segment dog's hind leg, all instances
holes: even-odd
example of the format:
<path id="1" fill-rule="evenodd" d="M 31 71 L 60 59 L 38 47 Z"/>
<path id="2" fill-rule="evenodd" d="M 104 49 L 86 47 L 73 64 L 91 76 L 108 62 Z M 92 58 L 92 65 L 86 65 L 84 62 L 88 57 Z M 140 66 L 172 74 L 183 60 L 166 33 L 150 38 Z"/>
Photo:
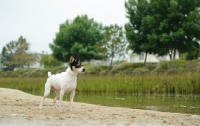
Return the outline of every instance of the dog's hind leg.
<path id="1" fill-rule="evenodd" d="M 56 106 L 56 101 L 59 100 L 60 96 L 60 91 L 58 90 L 54 90 L 54 91 L 56 94 L 55 99 L 54 97 L 53 102 L 56 108 L 59 106 Z"/>
<path id="2" fill-rule="evenodd" d="M 50 94 L 50 90 L 51 88 L 46 82 L 45 86 L 45 90 L 43 98 L 40 104 L 39 108 L 42 109 L 42 108 L 45 98 Z"/>

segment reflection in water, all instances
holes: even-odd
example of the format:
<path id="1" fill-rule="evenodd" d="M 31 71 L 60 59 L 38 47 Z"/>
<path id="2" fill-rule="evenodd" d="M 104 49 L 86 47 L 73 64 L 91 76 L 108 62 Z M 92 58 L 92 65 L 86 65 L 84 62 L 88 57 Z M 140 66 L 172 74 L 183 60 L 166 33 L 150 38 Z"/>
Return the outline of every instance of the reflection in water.
<path id="1" fill-rule="evenodd" d="M 76 102 L 80 102 L 93 104 L 106 106 L 117 107 L 124 107 L 137 109 L 152 110 L 166 112 L 184 113 L 195 114 L 200 115 L 200 96 L 186 95 L 188 96 L 175 95 L 177 96 L 171 95 L 172 96 L 160 95 L 124 95 L 116 94 L 118 95 L 112 94 L 95 94 L 91 93 L 85 94 L 87 93 L 76 93 L 74 100 Z M 65 94 L 63 100 L 65 101 L 69 101 L 69 94 Z M 42 96 L 44 92 L 30 92 L 33 94 Z M 55 96 L 54 92 L 51 92 L 49 98 L 54 98 Z"/>
<path id="2" fill-rule="evenodd" d="M 76 102 L 81 102 L 94 104 L 101 105 L 116 107 L 124 107 L 138 109 L 152 110 L 166 112 L 185 113 L 196 114 L 200 115 L 200 97 L 198 96 L 176 96 L 156 95 L 149 95 L 151 96 L 143 95 L 118 95 L 114 95 L 110 94 L 106 95 L 102 94 L 76 94 L 75 99 Z"/>

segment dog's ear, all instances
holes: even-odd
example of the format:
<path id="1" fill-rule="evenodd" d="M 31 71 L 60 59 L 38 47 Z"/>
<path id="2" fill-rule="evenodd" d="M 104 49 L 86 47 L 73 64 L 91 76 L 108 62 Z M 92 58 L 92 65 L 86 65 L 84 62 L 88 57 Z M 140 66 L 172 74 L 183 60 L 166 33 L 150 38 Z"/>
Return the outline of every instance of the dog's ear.
<path id="1" fill-rule="evenodd" d="M 80 63 L 80 58 L 76 58 L 76 61 Z"/>
<path id="2" fill-rule="evenodd" d="M 69 62 L 71 63 L 75 61 L 73 60 L 75 60 L 73 56 L 71 54 Z"/>

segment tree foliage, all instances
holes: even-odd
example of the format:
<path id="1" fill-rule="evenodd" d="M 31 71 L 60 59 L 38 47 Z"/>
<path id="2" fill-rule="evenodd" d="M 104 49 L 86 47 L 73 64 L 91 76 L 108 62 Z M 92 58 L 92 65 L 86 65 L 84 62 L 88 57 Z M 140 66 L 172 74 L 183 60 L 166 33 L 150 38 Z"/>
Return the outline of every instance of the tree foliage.
<path id="1" fill-rule="evenodd" d="M 36 61 L 36 57 L 35 59 L 34 55 L 30 54 L 29 51 L 30 44 L 26 41 L 26 39 L 21 36 L 20 36 L 18 40 L 16 41 L 12 41 L 7 44 L 3 47 L 2 52 L 2 64 L 5 66 L 15 68 L 13 67 L 18 67 L 29 66 L 34 62 Z"/>
<path id="2" fill-rule="evenodd" d="M 130 47 L 137 53 L 145 52 L 158 54 L 160 56 L 167 55 L 168 53 L 171 59 L 175 59 L 175 55 L 177 51 L 181 54 L 183 53 L 190 52 L 195 49 L 200 47 L 198 42 L 200 38 L 200 15 L 199 11 L 200 1 L 196 0 L 192 2 L 189 0 L 128 0 L 125 4 L 126 9 L 127 13 L 127 18 L 129 18 L 129 23 L 125 24 L 126 34 L 127 38 L 130 43 Z"/>
<path id="3" fill-rule="evenodd" d="M 104 43 L 103 48 L 105 49 L 104 52 L 105 50 L 105 55 L 110 58 L 110 66 L 112 66 L 113 60 L 115 58 L 121 58 L 125 56 L 125 52 L 127 43 L 126 44 L 125 36 L 123 30 L 124 29 L 116 24 L 114 25 L 109 25 L 111 26 L 104 28 L 106 29 L 105 32 L 103 42 Z"/>
<path id="4" fill-rule="evenodd" d="M 63 64 L 63 62 L 59 61 L 52 56 L 48 55 L 43 55 L 40 61 L 40 63 L 44 64 L 44 68 L 49 69 L 50 68 L 54 68 L 59 66 Z"/>
<path id="5" fill-rule="evenodd" d="M 134 50 L 134 52 L 139 54 L 144 53 L 146 54 L 145 57 L 145 61 L 146 63 L 147 54 L 148 53 L 156 53 L 155 46 L 155 45 L 149 42 L 148 39 L 148 34 L 154 31 L 153 30 L 153 29 L 156 22 L 154 20 L 151 16 L 152 14 L 150 6 L 150 2 L 147 0 L 138 0 L 140 1 L 134 0 L 130 0 L 124 4 L 127 12 L 127 18 L 129 18 L 129 23 L 125 24 L 126 36 L 129 43 L 129 48 L 133 50 Z M 150 24 L 152 25 L 149 25 Z"/>
<path id="6" fill-rule="evenodd" d="M 57 59 L 65 62 L 69 60 L 70 54 L 72 54 L 76 56 L 80 56 L 82 60 L 86 60 L 102 58 L 103 57 L 99 55 L 96 47 L 98 47 L 96 45 L 102 41 L 103 35 L 102 31 L 103 29 L 102 25 L 96 22 L 92 19 L 89 19 L 86 14 L 82 16 L 78 16 L 72 21 L 67 20 L 66 22 L 60 25 L 59 31 L 56 35 L 56 37 L 53 43 L 54 44 L 50 44 L 50 47 L 53 52 L 53 56 Z"/>

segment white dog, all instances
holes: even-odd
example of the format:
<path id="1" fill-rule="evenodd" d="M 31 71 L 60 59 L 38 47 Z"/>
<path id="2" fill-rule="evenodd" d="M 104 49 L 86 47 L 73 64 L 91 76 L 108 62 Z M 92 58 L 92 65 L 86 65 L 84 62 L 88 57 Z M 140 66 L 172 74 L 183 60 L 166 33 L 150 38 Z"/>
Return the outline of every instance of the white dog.
<path id="1" fill-rule="evenodd" d="M 49 95 L 50 91 L 50 90 L 54 90 L 56 94 L 56 96 L 53 101 L 56 106 L 56 100 L 59 99 L 59 110 L 62 111 L 62 99 L 65 93 L 71 92 L 70 93 L 70 110 L 71 112 L 72 108 L 73 99 L 75 95 L 75 91 L 77 84 L 77 74 L 80 73 L 85 72 L 86 70 L 81 64 L 80 59 L 79 61 L 75 60 L 73 56 L 71 55 L 69 62 L 69 65 L 66 71 L 59 74 L 53 75 L 52 76 L 50 72 L 48 72 L 48 78 L 45 85 L 45 89 L 44 96 L 39 107 L 41 109 L 43 105 L 44 99 Z"/>

